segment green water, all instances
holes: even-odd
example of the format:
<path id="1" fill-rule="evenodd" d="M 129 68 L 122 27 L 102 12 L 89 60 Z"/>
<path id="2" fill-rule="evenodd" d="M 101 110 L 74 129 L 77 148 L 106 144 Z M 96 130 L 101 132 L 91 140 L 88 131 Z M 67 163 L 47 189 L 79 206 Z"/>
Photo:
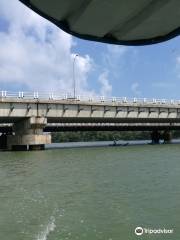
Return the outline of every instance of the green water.
<path id="1" fill-rule="evenodd" d="M 38 152 L 0 152 L 0 240 L 74 240 L 78 239 L 91 240 L 107 240 L 160 239 L 167 239 L 176 240 L 180 239 L 180 145 L 171 145 L 147 146 L 142 146 L 112 147 L 92 148 L 66 149 L 57 149 Z M 159 234 L 136 236 L 133 229 L 138 226 L 153 228 L 161 228 L 174 229 L 174 233 L 167 235 Z"/>

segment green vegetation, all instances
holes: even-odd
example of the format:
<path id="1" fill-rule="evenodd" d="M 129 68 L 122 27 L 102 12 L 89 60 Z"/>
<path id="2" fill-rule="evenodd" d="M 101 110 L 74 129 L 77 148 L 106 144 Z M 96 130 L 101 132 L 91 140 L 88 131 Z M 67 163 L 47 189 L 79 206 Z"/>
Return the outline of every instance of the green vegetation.
<path id="1" fill-rule="evenodd" d="M 109 131 L 111 132 L 105 131 L 85 131 L 83 132 L 63 132 L 53 133 L 52 136 L 52 141 L 55 142 L 67 142 L 86 141 L 111 141 L 115 139 L 116 140 L 139 140 L 150 139 L 150 132 L 131 132 L 121 131 L 123 132 L 115 131 Z"/>
<path id="2" fill-rule="evenodd" d="M 83 132 L 77 131 L 79 132 L 58 132 L 52 133 L 52 141 L 57 143 L 60 142 L 71 142 L 90 141 L 113 141 L 114 139 L 117 140 L 147 140 L 151 139 L 151 132 L 145 131 L 137 131 L 139 132 L 133 131 L 86 131 L 81 131 Z M 172 137 L 175 138 L 180 138 L 180 131 L 172 131 Z"/>

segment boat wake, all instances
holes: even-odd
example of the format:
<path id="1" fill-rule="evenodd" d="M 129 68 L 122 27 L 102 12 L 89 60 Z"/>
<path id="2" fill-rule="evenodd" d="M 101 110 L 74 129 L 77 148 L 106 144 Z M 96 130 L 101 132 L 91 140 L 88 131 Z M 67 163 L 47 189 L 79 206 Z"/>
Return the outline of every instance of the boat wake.
<path id="1" fill-rule="evenodd" d="M 54 231 L 56 227 L 55 222 L 55 218 L 53 217 L 51 217 L 48 223 L 45 227 L 38 235 L 36 239 L 37 240 L 47 240 L 48 237 L 50 233 Z"/>

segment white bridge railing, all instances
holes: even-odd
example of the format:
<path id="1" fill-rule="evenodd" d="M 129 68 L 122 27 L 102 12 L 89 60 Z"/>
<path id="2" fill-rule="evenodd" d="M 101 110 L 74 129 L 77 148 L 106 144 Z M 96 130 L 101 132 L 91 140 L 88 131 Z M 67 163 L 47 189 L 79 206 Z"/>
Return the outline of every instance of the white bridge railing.
<path id="1" fill-rule="evenodd" d="M 78 101 L 99 102 L 104 102 L 108 103 L 112 102 L 123 103 L 131 103 L 152 104 L 165 104 L 180 105 L 180 100 L 176 100 L 172 99 L 171 100 L 167 99 L 158 99 L 154 98 L 150 99 L 146 98 L 137 98 L 117 97 L 109 97 L 93 95 L 89 96 L 85 95 L 78 95 L 75 97 L 70 93 L 57 93 L 49 92 L 21 92 L 23 91 L 17 92 L 5 91 L 1 91 L 0 93 L 0 97 L 3 99 L 7 98 L 18 99 L 23 99 L 30 100 L 34 99 L 45 100 L 51 100 L 49 101 L 56 100 Z"/>

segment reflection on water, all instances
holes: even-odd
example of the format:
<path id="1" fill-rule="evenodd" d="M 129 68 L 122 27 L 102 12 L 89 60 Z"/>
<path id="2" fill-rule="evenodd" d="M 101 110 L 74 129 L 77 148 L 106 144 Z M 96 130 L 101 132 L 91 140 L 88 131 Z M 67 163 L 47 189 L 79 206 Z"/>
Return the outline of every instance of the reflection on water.
<path id="1" fill-rule="evenodd" d="M 104 147 L 56 149 L 37 152 L 0 152 L 0 239 L 5 240 L 72 240 L 79 239 L 94 240 L 105 239 L 109 240 L 130 239 L 136 239 L 134 232 L 135 227 L 139 226 L 159 228 L 161 227 L 174 228 L 174 232 L 171 236 L 159 235 L 157 239 L 168 239 L 175 240 L 179 239 L 180 235 L 179 224 L 180 226 L 180 183 L 180 164 L 179 159 L 180 153 L 180 149 L 179 145 L 148 145 L 117 147 Z M 143 235 L 140 239 L 147 239 L 147 236 Z"/>

